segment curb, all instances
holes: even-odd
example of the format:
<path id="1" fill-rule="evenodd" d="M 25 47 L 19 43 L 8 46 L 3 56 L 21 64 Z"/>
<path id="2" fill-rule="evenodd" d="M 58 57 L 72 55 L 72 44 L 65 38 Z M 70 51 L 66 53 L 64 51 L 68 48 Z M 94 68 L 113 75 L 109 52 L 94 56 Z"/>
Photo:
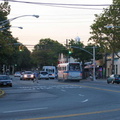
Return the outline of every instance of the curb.
<path id="1" fill-rule="evenodd" d="M 4 95 L 6 93 L 4 91 L 0 89 L 0 97 Z"/>

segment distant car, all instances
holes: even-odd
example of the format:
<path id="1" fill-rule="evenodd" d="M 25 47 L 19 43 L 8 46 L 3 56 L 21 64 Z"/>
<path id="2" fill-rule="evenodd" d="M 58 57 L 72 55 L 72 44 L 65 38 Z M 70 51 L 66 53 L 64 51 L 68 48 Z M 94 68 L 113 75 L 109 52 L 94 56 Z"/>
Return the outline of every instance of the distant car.
<path id="1" fill-rule="evenodd" d="M 21 72 L 18 71 L 14 73 L 14 77 L 20 77 L 21 76 Z"/>
<path id="2" fill-rule="evenodd" d="M 120 82 L 120 75 L 114 74 L 110 75 L 107 79 L 107 83 L 109 84 L 110 83 L 114 83 L 112 84 L 116 83 L 119 84 Z"/>
<path id="3" fill-rule="evenodd" d="M 20 80 L 34 80 L 35 77 L 33 72 L 31 71 L 26 71 L 20 76 Z"/>
<path id="4" fill-rule="evenodd" d="M 0 75 L 0 85 L 3 86 L 8 86 L 12 87 L 12 78 L 11 78 L 7 75 Z"/>
<path id="5" fill-rule="evenodd" d="M 49 80 L 49 76 L 48 72 L 44 71 L 40 71 L 39 79 L 45 79 Z"/>

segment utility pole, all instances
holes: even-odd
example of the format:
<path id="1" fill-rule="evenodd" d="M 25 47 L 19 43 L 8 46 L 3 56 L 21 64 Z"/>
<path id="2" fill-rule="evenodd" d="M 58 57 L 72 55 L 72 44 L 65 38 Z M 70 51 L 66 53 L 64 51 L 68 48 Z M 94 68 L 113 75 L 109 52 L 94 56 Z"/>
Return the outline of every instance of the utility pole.
<path id="1" fill-rule="evenodd" d="M 112 67 L 111 74 L 114 74 L 114 51 L 112 54 L 111 62 L 113 63 L 111 63 Z"/>
<path id="2" fill-rule="evenodd" d="M 96 65 L 95 60 L 95 47 L 93 45 L 93 81 L 97 80 L 96 79 L 95 70 Z"/>

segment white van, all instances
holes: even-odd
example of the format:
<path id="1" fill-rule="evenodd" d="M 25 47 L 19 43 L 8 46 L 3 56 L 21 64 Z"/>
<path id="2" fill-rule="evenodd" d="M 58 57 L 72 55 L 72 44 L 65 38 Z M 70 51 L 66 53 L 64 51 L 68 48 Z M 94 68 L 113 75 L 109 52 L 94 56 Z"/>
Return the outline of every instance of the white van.
<path id="1" fill-rule="evenodd" d="M 55 66 L 43 66 L 43 69 L 41 70 L 48 72 L 49 74 L 49 78 L 55 79 L 56 77 L 57 79 L 57 70 Z"/>

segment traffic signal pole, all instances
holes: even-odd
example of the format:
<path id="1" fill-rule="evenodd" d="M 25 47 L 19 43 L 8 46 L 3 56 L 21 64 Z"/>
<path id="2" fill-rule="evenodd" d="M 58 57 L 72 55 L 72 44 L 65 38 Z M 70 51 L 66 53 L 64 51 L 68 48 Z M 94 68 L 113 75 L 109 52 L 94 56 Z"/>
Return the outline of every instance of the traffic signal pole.
<path id="1" fill-rule="evenodd" d="M 70 46 L 71 48 L 75 48 L 80 49 L 90 54 L 91 56 L 92 54 L 93 60 L 93 81 L 97 80 L 96 79 L 95 72 L 95 65 L 96 67 L 95 58 L 95 46 L 91 47 L 93 48 L 93 53 L 90 52 L 82 48 L 74 46 Z"/>

